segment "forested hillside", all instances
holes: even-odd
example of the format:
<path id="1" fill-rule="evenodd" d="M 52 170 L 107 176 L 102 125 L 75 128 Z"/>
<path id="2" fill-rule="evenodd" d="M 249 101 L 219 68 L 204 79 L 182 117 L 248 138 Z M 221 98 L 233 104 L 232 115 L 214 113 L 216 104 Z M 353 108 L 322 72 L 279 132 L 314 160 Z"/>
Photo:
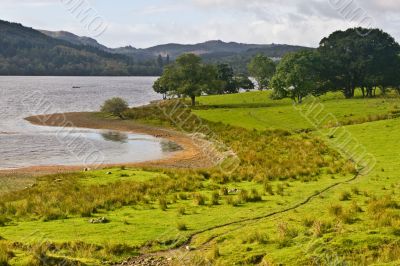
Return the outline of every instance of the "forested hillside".
<path id="1" fill-rule="evenodd" d="M 89 46 L 81 46 L 47 36 L 38 31 L 23 26 L 19 24 L 0 21 L 0 75 L 157 75 L 161 73 L 161 69 L 155 61 L 137 63 L 131 58 L 121 55 L 111 54 Z"/>

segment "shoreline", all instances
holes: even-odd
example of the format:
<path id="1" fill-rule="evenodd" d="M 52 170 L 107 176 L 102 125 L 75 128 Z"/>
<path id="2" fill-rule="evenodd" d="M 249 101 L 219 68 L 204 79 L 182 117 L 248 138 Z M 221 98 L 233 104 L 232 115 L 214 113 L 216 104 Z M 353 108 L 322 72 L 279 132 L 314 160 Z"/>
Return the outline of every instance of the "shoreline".
<path id="1" fill-rule="evenodd" d="M 94 112 L 74 112 L 70 113 L 64 113 L 32 116 L 24 119 L 34 125 L 40 126 L 80 128 L 118 131 L 128 133 L 132 133 L 145 134 L 164 139 L 175 143 L 182 147 L 182 150 L 173 152 L 166 157 L 158 160 L 130 163 L 123 163 L 103 164 L 98 167 L 98 169 L 120 166 L 137 167 L 164 168 L 181 168 L 185 169 L 190 168 L 208 168 L 214 166 L 213 159 L 218 156 L 214 154 L 206 154 L 200 147 L 204 145 L 211 145 L 204 139 L 194 138 L 187 134 L 169 129 L 141 124 L 131 120 L 125 120 L 107 119 L 96 116 Z M 0 170 L 0 173 L 19 173 L 42 174 L 62 173 L 82 170 L 89 166 L 81 165 L 64 166 L 62 165 L 36 166 L 6 170 Z"/>

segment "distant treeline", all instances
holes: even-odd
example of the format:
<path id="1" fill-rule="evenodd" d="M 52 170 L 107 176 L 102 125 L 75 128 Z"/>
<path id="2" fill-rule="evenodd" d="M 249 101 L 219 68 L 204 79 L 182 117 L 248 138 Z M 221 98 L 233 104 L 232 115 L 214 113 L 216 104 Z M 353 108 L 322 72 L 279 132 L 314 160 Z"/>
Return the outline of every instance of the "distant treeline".
<path id="1" fill-rule="evenodd" d="M 109 75 L 158 75 L 162 73 L 162 67 L 156 59 L 145 62 L 137 62 L 132 58 L 122 55 L 108 53 L 89 46 L 78 46 L 65 41 L 60 40 L 49 37 L 33 29 L 24 27 L 18 24 L 0 21 L 0 75 L 86 75 L 90 76 Z"/>
<path id="2" fill-rule="evenodd" d="M 201 55 L 204 62 L 211 64 L 229 64 L 236 74 L 242 73 L 247 75 L 247 65 L 254 56 L 259 53 L 272 58 L 280 58 L 288 52 L 297 51 L 305 47 L 285 45 L 259 45 L 232 43 L 225 43 L 221 41 L 211 41 L 194 45 L 169 44 L 143 49 L 137 49 L 130 47 L 115 49 L 108 48 L 99 44 L 92 46 L 47 35 L 39 31 L 21 25 L 0 20 L 0 75 L 64 75 L 69 76 L 73 75 L 94 76 L 157 76 L 161 75 L 164 67 L 175 60 L 180 55 L 189 53 L 193 51 L 204 50 L 208 52 Z"/>
<path id="3" fill-rule="evenodd" d="M 303 49 L 296 52 L 287 53 L 278 63 L 263 54 L 255 55 L 247 65 L 247 72 L 240 75 L 235 74 L 233 68 L 228 64 L 221 64 L 215 65 L 203 63 L 200 57 L 193 54 L 182 55 L 172 64 L 166 67 L 161 78 L 154 83 L 154 90 L 159 93 L 163 93 L 164 98 L 169 96 L 190 97 L 194 106 L 197 96 L 214 94 L 235 93 L 241 89 L 250 90 L 256 87 L 247 76 L 248 72 L 257 82 L 259 90 L 272 89 L 271 97 L 275 99 L 290 98 L 300 103 L 305 96 L 310 95 L 318 96 L 331 91 L 341 91 L 347 99 L 354 97 L 356 89 L 360 89 L 365 97 L 375 97 L 374 91 L 378 88 L 384 93 L 389 89 L 396 89 L 400 94 L 400 46 L 393 37 L 379 29 L 352 28 L 345 31 L 337 31 L 321 41 L 318 49 Z"/>

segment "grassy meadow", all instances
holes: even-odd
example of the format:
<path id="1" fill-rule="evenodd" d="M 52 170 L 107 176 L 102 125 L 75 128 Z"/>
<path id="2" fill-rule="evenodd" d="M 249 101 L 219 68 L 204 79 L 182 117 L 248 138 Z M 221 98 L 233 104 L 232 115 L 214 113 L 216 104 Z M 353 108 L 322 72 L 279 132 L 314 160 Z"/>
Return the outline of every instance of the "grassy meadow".
<path id="1" fill-rule="evenodd" d="M 400 121 L 397 117 L 400 102 L 394 94 L 368 99 L 344 99 L 340 94 L 329 94 L 319 99 L 327 112 L 333 114 L 345 127 L 348 132 L 376 158 L 377 164 L 369 173 L 358 174 L 358 167 L 348 158 L 343 157 L 329 142 L 337 136 L 330 135 L 330 125 L 323 125 L 318 131 L 295 109 L 289 100 L 272 101 L 268 97 L 268 92 L 249 92 L 240 94 L 200 97 L 197 108 L 183 112 L 189 118 L 183 126 L 184 131 L 191 132 L 196 128 L 196 119 L 192 118 L 191 112 L 202 118 L 215 137 L 233 150 L 241 161 L 239 167 L 228 174 L 218 168 L 196 170 L 182 169 L 136 169 L 123 166 L 86 172 L 42 176 L 35 179 L 34 184 L 24 189 L 12 187 L 0 194 L 0 265 L 43 265 L 43 260 L 49 265 L 88 265 L 113 264 L 141 254 L 164 251 L 161 255 L 174 257 L 173 248 L 188 244 L 193 250 L 182 259 L 171 261 L 177 265 L 203 265 L 208 263 L 218 265 L 400 265 L 400 152 Z M 174 127 L 158 108 L 149 106 L 130 110 L 126 117 L 145 123 Z"/>

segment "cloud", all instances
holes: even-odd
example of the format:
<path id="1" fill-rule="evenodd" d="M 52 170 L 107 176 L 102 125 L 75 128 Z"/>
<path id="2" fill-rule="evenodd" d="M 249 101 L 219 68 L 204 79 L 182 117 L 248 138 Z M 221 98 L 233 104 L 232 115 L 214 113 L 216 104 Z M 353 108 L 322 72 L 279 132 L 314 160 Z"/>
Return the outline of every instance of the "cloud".
<path id="1" fill-rule="evenodd" d="M 221 39 L 225 41 L 231 41 L 261 43 L 284 43 L 317 46 L 320 40 L 335 30 L 358 26 L 359 20 L 353 18 L 354 12 L 361 10 L 364 18 L 369 17 L 374 22 L 371 26 L 381 28 L 391 34 L 396 38 L 400 40 L 400 0 L 184 0 L 158 0 L 138 1 L 122 0 L 118 6 L 108 0 L 88 0 L 94 7 L 98 7 L 101 15 L 107 18 L 109 29 L 100 37 L 99 41 L 113 47 L 131 44 L 138 47 L 145 47 L 162 43 L 171 42 L 192 43 L 205 41 L 211 39 Z M 0 0 L 4 16 L 8 18 L 14 16 L 16 21 L 26 21 L 28 26 L 44 28 L 55 28 L 69 30 L 80 35 L 86 34 L 83 28 L 70 17 L 65 15 L 60 19 L 49 18 L 51 14 L 65 12 L 60 4 L 60 0 Z M 12 7 L 15 13 L 20 9 L 25 11 L 24 15 L 10 15 L 9 8 L 4 7 Z M 350 1 L 354 8 L 344 12 L 340 7 L 344 7 Z M 30 7 L 37 7 L 34 12 L 27 13 Z"/>

